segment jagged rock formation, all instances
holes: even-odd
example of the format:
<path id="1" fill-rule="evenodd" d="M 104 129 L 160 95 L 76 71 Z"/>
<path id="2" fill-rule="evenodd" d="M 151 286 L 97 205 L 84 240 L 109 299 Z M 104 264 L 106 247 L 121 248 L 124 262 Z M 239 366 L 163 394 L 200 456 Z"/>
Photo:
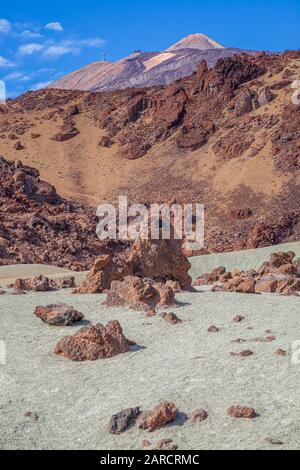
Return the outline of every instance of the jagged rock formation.
<path id="1" fill-rule="evenodd" d="M 147 284 L 148 292 L 152 293 L 151 297 L 152 301 L 156 304 L 160 303 L 160 297 L 158 290 L 162 295 L 162 287 L 159 289 L 159 283 L 166 283 L 164 290 L 169 289 L 173 292 L 174 283 L 170 281 L 176 281 L 176 287 L 185 290 L 190 290 L 192 280 L 188 273 L 191 266 L 186 255 L 183 253 L 181 241 L 177 240 L 141 240 L 134 242 L 130 250 L 122 252 L 113 256 L 105 255 L 97 259 L 91 271 L 87 276 L 86 280 L 82 284 L 74 293 L 81 294 L 91 294 L 100 293 L 109 290 L 113 283 L 115 293 L 122 297 L 122 292 L 129 295 L 130 291 L 129 287 L 132 286 L 132 300 L 128 299 L 129 303 L 134 302 L 134 295 L 140 293 L 143 298 L 142 294 L 146 292 L 145 284 L 139 284 L 138 280 L 143 283 L 142 279 L 151 280 L 155 282 L 155 286 Z M 127 279 L 125 285 L 121 282 Z"/>

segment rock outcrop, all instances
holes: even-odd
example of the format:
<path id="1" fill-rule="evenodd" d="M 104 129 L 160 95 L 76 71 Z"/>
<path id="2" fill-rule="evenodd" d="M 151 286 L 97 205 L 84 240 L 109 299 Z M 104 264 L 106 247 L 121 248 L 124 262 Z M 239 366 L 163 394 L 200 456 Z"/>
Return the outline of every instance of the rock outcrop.
<path id="1" fill-rule="evenodd" d="M 212 290 L 218 292 L 233 292 L 253 294 L 272 293 L 291 295 L 300 291 L 300 259 L 295 259 L 296 255 L 292 252 L 279 252 L 271 254 L 269 261 L 264 263 L 258 270 L 226 272 L 225 268 L 217 268 L 210 274 L 206 273 L 200 276 L 194 283 L 195 286 L 208 285 L 213 285 Z"/>
<path id="2" fill-rule="evenodd" d="M 68 336 L 60 340 L 55 348 L 54 353 L 58 355 L 77 362 L 92 361 L 109 358 L 125 353 L 129 351 L 129 343 L 123 334 L 121 326 L 118 321 L 111 321 L 105 327 L 101 324 L 85 327 L 80 330 L 73 336 Z"/>
<path id="3" fill-rule="evenodd" d="M 86 279 L 79 288 L 75 290 L 75 293 L 85 294 L 90 293 L 100 293 L 110 289 L 113 281 L 123 281 L 127 277 L 137 277 L 149 279 L 155 282 L 161 291 L 162 289 L 157 283 L 168 283 L 168 281 L 177 281 L 177 285 L 183 290 L 190 290 L 192 280 L 188 273 L 190 266 L 187 256 L 183 254 L 181 242 L 177 240 L 140 240 L 135 242 L 130 250 L 111 256 L 103 256 L 97 259 L 91 271 L 88 275 Z M 114 289 L 120 292 L 124 284 L 115 284 Z M 167 293 L 167 285 L 163 288 Z"/>
<path id="4" fill-rule="evenodd" d="M 60 197 L 53 186 L 40 179 L 39 171 L 20 162 L 8 161 L 0 156 L 0 265 L 17 264 L 48 264 L 75 270 L 86 270 L 90 268 L 94 260 L 101 254 L 115 252 L 125 249 L 127 245 L 115 241 L 101 242 L 96 236 L 96 219 L 94 210 L 90 209 L 78 204 L 69 202 Z M 47 281 L 43 278 L 33 284 L 40 285 L 42 290 Z M 69 287 L 69 281 L 64 284 Z"/>

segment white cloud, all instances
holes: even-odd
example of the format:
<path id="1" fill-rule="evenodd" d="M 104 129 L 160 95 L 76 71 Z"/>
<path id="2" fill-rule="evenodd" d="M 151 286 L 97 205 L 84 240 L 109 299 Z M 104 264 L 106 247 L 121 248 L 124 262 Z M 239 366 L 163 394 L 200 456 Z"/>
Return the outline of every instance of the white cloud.
<path id="1" fill-rule="evenodd" d="M 15 64 L 9 60 L 1 56 L 0 57 L 0 68 L 12 67 L 16 65 Z"/>
<path id="2" fill-rule="evenodd" d="M 31 90 L 34 91 L 40 90 L 47 87 L 48 86 L 52 83 L 51 81 L 48 81 L 44 82 L 39 82 L 35 84 L 35 85 L 31 87 Z"/>
<path id="3" fill-rule="evenodd" d="M 8 33 L 11 29 L 11 25 L 9 21 L 5 19 L 0 19 L 0 33 Z"/>
<path id="4" fill-rule="evenodd" d="M 22 37 L 26 38 L 27 39 L 41 38 L 43 36 L 40 33 L 28 30 L 24 30 L 22 33 Z"/>
<path id="5" fill-rule="evenodd" d="M 52 46 L 49 46 L 44 49 L 43 54 L 45 56 L 51 58 L 55 58 L 68 54 L 76 54 L 80 52 L 80 49 L 75 47 L 71 47 L 63 45 L 56 45 Z"/>
<path id="6" fill-rule="evenodd" d="M 23 82 L 31 80 L 32 76 L 28 74 L 21 72 L 16 71 L 18 72 L 13 72 L 9 74 L 7 74 L 4 78 L 5 81 L 21 81 Z"/>
<path id="7" fill-rule="evenodd" d="M 45 29 L 47 29 L 55 31 L 61 31 L 59 32 L 63 31 L 63 28 L 60 22 L 51 22 L 47 24 L 46 23 Z"/>
<path id="8" fill-rule="evenodd" d="M 45 47 L 41 44 L 35 43 L 29 43 L 18 47 L 18 53 L 23 56 L 30 55 L 36 52 L 40 52 Z"/>

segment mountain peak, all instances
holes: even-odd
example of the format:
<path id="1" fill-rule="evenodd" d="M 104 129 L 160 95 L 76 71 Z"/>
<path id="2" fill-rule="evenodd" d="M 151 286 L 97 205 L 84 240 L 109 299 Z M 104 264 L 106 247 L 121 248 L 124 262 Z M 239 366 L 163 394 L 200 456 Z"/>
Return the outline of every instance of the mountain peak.
<path id="1" fill-rule="evenodd" d="M 187 49 L 189 48 L 202 50 L 217 49 L 224 49 L 224 46 L 218 43 L 205 34 L 201 33 L 196 33 L 188 36 L 166 49 L 166 51 L 169 51 L 181 49 Z"/>

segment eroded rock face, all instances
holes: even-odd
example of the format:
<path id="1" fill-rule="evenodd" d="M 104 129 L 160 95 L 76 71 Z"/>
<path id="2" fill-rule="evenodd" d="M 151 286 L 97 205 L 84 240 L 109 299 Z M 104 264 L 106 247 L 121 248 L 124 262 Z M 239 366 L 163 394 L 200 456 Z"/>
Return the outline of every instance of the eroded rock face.
<path id="1" fill-rule="evenodd" d="M 60 340 L 55 348 L 54 353 L 76 362 L 92 361 L 109 358 L 128 352 L 129 348 L 128 341 L 123 334 L 121 326 L 118 321 L 113 321 L 104 326 L 101 324 L 85 327 L 80 330 L 73 336 L 68 336 Z"/>
<path id="2" fill-rule="evenodd" d="M 43 321 L 51 325 L 58 326 L 70 326 L 84 319 L 84 315 L 72 307 L 66 304 L 54 304 L 46 306 L 39 306 L 35 308 L 34 314 Z"/>
<path id="3" fill-rule="evenodd" d="M 175 403 L 165 401 L 156 406 L 153 410 L 145 411 L 140 415 L 137 421 L 137 426 L 141 429 L 147 430 L 151 432 L 168 424 L 176 419 L 177 409 Z"/>
<path id="4" fill-rule="evenodd" d="M 206 285 L 213 284 L 212 290 L 216 292 L 233 292 L 253 294 L 274 293 L 289 295 L 295 294 L 300 291 L 300 277 L 299 260 L 295 258 L 295 253 L 291 252 L 278 252 L 271 254 L 269 261 L 264 263 L 258 270 L 242 271 L 234 271 L 230 273 L 223 272 L 223 268 L 217 268 L 210 274 L 204 274 L 195 281 L 194 285 Z"/>
<path id="5" fill-rule="evenodd" d="M 134 276 L 126 276 L 123 281 L 112 281 L 110 292 L 109 290 L 105 304 L 110 307 L 118 306 L 127 307 L 137 310 L 152 310 L 157 307 L 170 306 L 175 305 L 175 292 L 169 287 L 162 283 L 156 283 L 150 280 L 144 279 Z"/>
<path id="6" fill-rule="evenodd" d="M 235 418 L 252 419 L 256 417 L 257 415 L 256 411 L 252 408 L 243 406 L 233 406 L 227 410 L 227 414 L 232 417 Z"/>
<path id="7" fill-rule="evenodd" d="M 108 425 L 108 431 L 109 433 L 118 435 L 124 432 L 133 424 L 134 424 L 137 418 L 140 414 L 140 410 L 139 406 L 134 408 L 130 408 L 122 411 L 112 416 L 112 417 Z"/>

